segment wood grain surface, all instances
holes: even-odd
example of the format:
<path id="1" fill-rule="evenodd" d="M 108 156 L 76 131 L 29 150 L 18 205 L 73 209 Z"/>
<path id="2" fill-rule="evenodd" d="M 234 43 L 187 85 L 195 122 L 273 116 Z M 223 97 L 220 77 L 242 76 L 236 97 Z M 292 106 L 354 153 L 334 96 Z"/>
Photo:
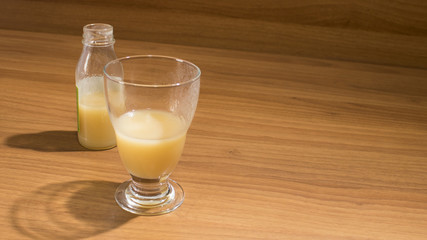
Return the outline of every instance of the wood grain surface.
<path id="1" fill-rule="evenodd" d="M 423 240 L 427 234 L 427 70 L 271 54 L 186 46 L 118 39 L 116 46 L 118 56 L 150 53 L 175 56 L 194 62 L 202 69 L 201 93 L 198 108 L 188 135 L 182 159 L 172 177 L 183 185 L 186 195 L 184 204 L 173 213 L 154 217 L 141 217 L 128 214 L 118 207 L 113 198 L 115 187 L 129 178 L 120 161 L 116 148 L 105 151 L 86 151 L 77 143 L 74 71 L 81 49 L 81 36 L 8 30 L 0 31 L 0 144 L 0 230 L 2 239 L 293 239 L 356 240 L 400 239 Z"/>
<path id="2" fill-rule="evenodd" d="M 427 2 L 423 0 L 326 0 L 219 0 L 215 1 L 195 0 L 128 0 L 124 1 L 108 0 L 87 0 L 67 1 L 41 0 L 3 0 L 0 10 L 0 28 L 16 30 L 81 35 L 83 25 L 94 22 L 106 22 L 114 25 L 117 38 L 144 41 L 227 49 L 341 60 L 422 68 L 427 68 Z"/>

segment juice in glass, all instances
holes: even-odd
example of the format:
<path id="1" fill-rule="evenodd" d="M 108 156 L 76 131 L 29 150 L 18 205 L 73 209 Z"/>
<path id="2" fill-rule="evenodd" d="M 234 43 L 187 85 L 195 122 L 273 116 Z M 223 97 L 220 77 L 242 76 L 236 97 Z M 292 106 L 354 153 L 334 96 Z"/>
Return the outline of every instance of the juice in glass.
<path id="1" fill-rule="evenodd" d="M 186 135 L 186 128 L 183 120 L 169 112 L 157 110 L 138 110 L 123 114 L 116 121 L 116 131 L 117 145 L 121 159 L 129 172 L 134 176 L 146 179 L 155 179 L 171 173 L 175 167 L 183 151 Z"/>

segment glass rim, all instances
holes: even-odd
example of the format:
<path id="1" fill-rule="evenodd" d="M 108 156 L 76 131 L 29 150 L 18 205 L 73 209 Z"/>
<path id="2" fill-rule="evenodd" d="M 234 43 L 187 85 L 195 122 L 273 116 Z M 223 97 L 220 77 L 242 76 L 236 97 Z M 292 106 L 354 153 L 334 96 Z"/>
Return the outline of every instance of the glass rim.
<path id="1" fill-rule="evenodd" d="M 105 23 L 89 23 L 91 24 L 87 24 L 83 27 L 83 31 L 109 31 L 113 30 L 113 26 L 109 24 Z"/>
<path id="2" fill-rule="evenodd" d="M 161 55 L 132 55 L 134 56 L 129 56 L 118 58 L 109 62 L 104 66 L 103 71 L 104 75 L 110 80 L 117 83 L 125 85 L 141 87 L 161 88 L 162 87 L 172 87 L 184 85 L 194 82 L 200 79 L 201 73 L 201 71 L 199 67 L 191 62 L 178 58 L 169 56 Z M 198 71 L 197 72 L 196 76 L 186 81 L 176 83 L 166 84 L 148 84 L 132 83 L 124 81 L 124 79 L 116 80 L 114 77 L 107 73 L 107 67 L 112 64 L 114 64 L 118 62 L 123 62 L 129 60 L 139 59 L 143 59 L 145 58 L 151 58 L 175 60 L 177 62 L 179 62 L 184 63 L 196 69 Z"/>

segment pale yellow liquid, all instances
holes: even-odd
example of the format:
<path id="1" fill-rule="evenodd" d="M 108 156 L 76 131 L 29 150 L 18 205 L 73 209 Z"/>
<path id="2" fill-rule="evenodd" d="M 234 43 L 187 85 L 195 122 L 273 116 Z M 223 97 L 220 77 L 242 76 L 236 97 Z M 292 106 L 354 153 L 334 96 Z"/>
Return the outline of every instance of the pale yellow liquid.
<path id="1" fill-rule="evenodd" d="M 114 130 L 110 121 L 104 96 L 102 92 L 94 93 L 82 96 L 79 99 L 78 107 L 79 119 L 78 118 L 79 124 L 78 138 L 81 145 L 87 148 L 92 149 L 107 149 L 115 146 L 116 142 Z"/>
<path id="2" fill-rule="evenodd" d="M 179 118 L 172 114 L 164 111 L 152 110 L 140 110 L 124 114 L 117 119 L 115 124 L 117 141 L 117 145 L 121 159 L 129 172 L 133 175 L 141 178 L 154 179 L 171 173 L 178 162 L 183 150 L 186 136 L 186 130 L 184 122 Z"/>

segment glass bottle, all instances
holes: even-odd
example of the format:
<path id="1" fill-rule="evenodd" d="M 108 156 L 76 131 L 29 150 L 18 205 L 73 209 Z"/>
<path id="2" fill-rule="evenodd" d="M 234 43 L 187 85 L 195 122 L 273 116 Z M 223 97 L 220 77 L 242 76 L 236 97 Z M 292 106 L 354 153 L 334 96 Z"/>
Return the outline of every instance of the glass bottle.
<path id="1" fill-rule="evenodd" d="M 76 68 L 75 74 L 77 101 L 77 117 L 78 139 L 80 144 L 88 149 L 99 150 L 113 148 L 116 144 L 115 135 L 108 113 L 104 93 L 103 68 L 108 62 L 117 58 L 114 49 L 113 27 L 111 25 L 99 23 L 84 25 L 83 32 L 83 50 Z"/>

